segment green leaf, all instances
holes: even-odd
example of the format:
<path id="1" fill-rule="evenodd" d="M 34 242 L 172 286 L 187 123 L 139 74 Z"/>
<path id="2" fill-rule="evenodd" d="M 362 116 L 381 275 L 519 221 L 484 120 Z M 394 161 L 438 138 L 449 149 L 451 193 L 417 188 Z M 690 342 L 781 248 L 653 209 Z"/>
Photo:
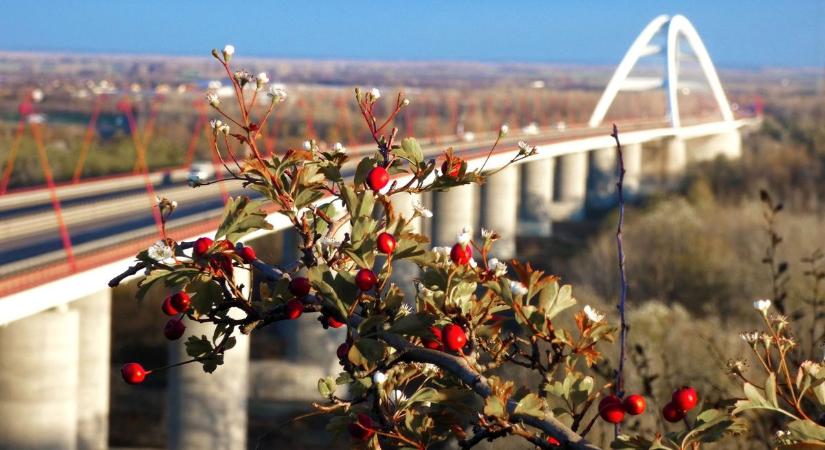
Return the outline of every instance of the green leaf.
<path id="1" fill-rule="evenodd" d="M 362 159 L 359 163 L 356 169 L 353 182 L 355 186 L 359 186 L 364 183 L 369 172 L 376 165 L 376 161 L 372 157 L 367 157 Z"/>
<path id="2" fill-rule="evenodd" d="M 540 292 L 538 308 L 544 311 L 544 315 L 547 320 L 551 320 L 562 311 L 575 305 L 576 301 L 572 296 L 572 289 L 570 285 L 565 285 L 560 288 L 558 282 L 553 282 L 544 287 Z"/>
<path id="3" fill-rule="evenodd" d="M 373 339 L 363 338 L 356 341 L 353 347 L 357 347 L 363 357 L 372 362 L 376 362 L 382 359 L 384 355 L 385 345 L 381 342 Z"/>
<path id="4" fill-rule="evenodd" d="M 202 274 L 189 286 L 192 293 L 192 305 L 197 316 L 205 314 L 211 310 L 214 304 L 220 301 L 222 297 L 222 291 L 220 286 L 208 275 Z"/>
<path id="5" fill-rule="evenodd" d="M 206 336 L 202 335 L 201 337 L 191 336 L 188 339 L 185 343 L 185 346 L 187 354 L 188 355 L 194 358 L 201 357 L 207 354 L 213 350 L 212 344 Z"/>
<path id="6" fill-rule="evenodd" d="M 324 196 L 324 192 L 314 189 L 305 188 L 300 190 L 294 198 L 294 205 L 296 209 L 300 209 L 310 205 Z"/>
<path id="7" fill-rule="evenodd" d="M 395 150 L 395 154 L 400 157 L 409 160 L 416 168 L 423 160 L 423 152 L 420 145 L 415 138 L 406 138 L 402 140 L 401 148 Z"/>
<path id="8" fill-rule="evenodd" d="M 543 400 L 537 395 L 533 393 L 529 393 L 518 402 L 514 411 L 514 414 L 524 414 L 539 418 L 544 418 L 545 415 L 543 410 L 544 404 Z"/>
<path id="9" fill-rule="evenodd" d="M 776 384 L 776 380 L 775 375 L 772 371 L 766 380 L 765 385 L 765 390 L 767 398 L 771 405 L 778 408 L 779 407 L 777 399 Z"/>
<path id="10" fill-rule="evenodd" d="M 321 396 L 325 398 L 330 398 L 335 391 L 337 387 L 336 381 L 331 377 L 327 377 L 325 378 L 320 378 L 318 382 L 318 390 Z"/>
<path id="11" fill-rule="evenodd" d="M 144 278 L 138 282 L 138 288 L 136 296 L 139 301 L 144 299 L 150 288 L 158 281 L 163 279 L 169 275 L 171 271 L 163 269 L 156 269 Z"/>
<path id="12" fill-rule="evenodd" d="M 262 201 L 253 201 L 244 196 L 240 196 L 228 201 L 224 210 L 224 218 L 216 233 L 215 238 L 218 239 L 224 237 L 233 242 L 251 232 L 261 229 L 272 229 L 272 225 L 266 221 L 266 212 L 261 209 Z"/>
<path id="13" fill-rule="evenodd" d="M 504 405 L 498 397 L 490 396 L 485 399 L 484 414 L 490 416 L 501 417 L 505 417 L 505 412 Z"/>
<path id="14" fill-rule="evenodd" d="M 825 427 L 819 425 L 809 420 L 796 420 L 788 423 L 788 431 L 790 431 L 793 438 L 800 440 L 804 440 L 825 441 Z"/>
<path id="15" fill-rule="evenodd" d="M 433 318 L 430 316 L 425 316 L 417 314 L 408 314 L 395 321 L 387 331 L 391 333 L 402 334 L 407 335 L 422 336 L 424 332 L 428 332 L 429 328 L 434 322 Z"/>

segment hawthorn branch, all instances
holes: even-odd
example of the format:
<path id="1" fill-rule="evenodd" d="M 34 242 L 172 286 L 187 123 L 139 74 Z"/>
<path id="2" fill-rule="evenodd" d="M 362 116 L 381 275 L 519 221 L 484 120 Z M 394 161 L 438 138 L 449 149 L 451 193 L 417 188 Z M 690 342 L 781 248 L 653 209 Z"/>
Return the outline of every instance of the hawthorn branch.
<path id="1" fill-rule="evenodd" d="M 625 316 L 625 309 L 627 293 L 627 281 L 625 267 L 625 256 L 623 248 L 623 237 L 622 230 L 624 219 L 624 205 L 623 184 L 625 173 L 622 150 L 617 127 L 614 123 L 612 135 L 616 143 L 617 163 L 617 175 L 618 179 L 616 183 L 619 211 L 619 216 L 616 235 L 618 262 L 618 266 L 620 274 L 620 297 L 618 307 L 620 318 L 620 349 L 619 364 L 615 378 L 615 393 L 619 398 L 623 398 L 624 394 L 624 377 L 625 351 L 628 329 Z M 614 428 L 615 436 L 619 435 L 621 428 L 620 424 L 616 424 Z"/>

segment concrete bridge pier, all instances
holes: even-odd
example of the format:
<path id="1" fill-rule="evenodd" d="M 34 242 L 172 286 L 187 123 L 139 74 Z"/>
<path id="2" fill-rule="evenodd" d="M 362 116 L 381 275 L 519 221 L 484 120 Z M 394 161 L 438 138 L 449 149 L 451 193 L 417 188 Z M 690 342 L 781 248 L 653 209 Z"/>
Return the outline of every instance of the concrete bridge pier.
<path id="1" fill-rule="evenodd" d="M 678 137 L 673 137 L 664 140 L 664 171 L 665 179 L 667 184 L 674 184 L 681 180 L 687 165 L 687 158 L 686 145 L 684 140 Z"/>
<path id="2" fill-rule="evenodd" d="M 555 221 L 572 221 L 579 220 L 584 217 L 587 186 L 588 160 L 587 152 L 579 152 L 559 156 L 557 160 L 557 168 L 555 198 L 551 210 L 551 218 Z"/>
<path id="3" fill-rule="evenodd" d="M 111 315 L 112 289 L 106 289 L 70 303 L 70 308 L 79 314 L 79 372 L 77 449 L 82 450 L 108 450 L 108 429 L 111 364 Z"/>
<path id="4" fill-rule="evenodd" d="M 515 166 L 510 166 L 488 178 L 481 190 L 481 227 L 497 232 L 501 237 L 493 245 L 490 255 L 503 260 L 507 260 L 516 256 L 516 241 L 518 217 L 519 195 L 519 168 Z"/>
<path id="5" fill-rule="evenodd" d="M 729 131 L 693 140 L 688 147 L 693 160 L 699 161 L 712 160 L 719 156 L 722 156 L 730 160 L 737 159 L 741 156 L 742 147 L 741 136 L 738 130 Z"/>
<path id="6" fill-rule="evenodd" d="M 615 202 L 616 167 L 617 161 L 616 148 L 611 146 L 590 152 L 589 171 L 588 176 L 587 197 L 586 201 L 588 209 L 605 209 Z"/>
<path id="7" fill-rule="evenodd" d="M 191 363 L 170 370 L 167 397 L 167 417 L 168 448 L 174 450 L 247 450 L 247 411 L 249 376 L 249 338 L 236 330 L 233 336 L 238 340 L 235 347 L 225 352 L 224 363 L 212 374 L 205 374 L 200 363 Z M 205 335 L 211 340 L 215 326 L 210 324 L 201 324 L 186 319 L 187 328 L 183 337 L 169 345 L 169 361 L 173 363 L 189 359 L 184 344 L 188 337 Z M 249 286 L 251 278 L 248 271 L 236 269 L 235 281 Z"/>
<path id="8" fill-rule="evenodd" d="M 420 272 L 418 266 L 414 263 L 407 260 L 394 261 L 392 267 L 392 273 L 390 277 L 391 282 L 397 285 L 404 294 L 406 300 L 412 302 L 415 297 L 416 291 L 412 281 L 419 276 Z M 391 201 L 395 213 L 408 221 L 415 213 L 413 206 L 413 201 L 421 201 L 421 194 L 399 193 L 392 196 Z M 410 223 L 412 230 L 417 233 L 421 233 L 423 226 L 421 217 L 417 216 Z"/>
<path id="9" fill-rule="evenodd" d="M 475 185 L 471 184 L 453 188 L 448 191 L 433 193 L 432 198 L 433 205 L 432 234 L 433 246 L 451 246 L 456 243 L 456 237 L 463 227 L 475 227 L 476 217 L 476 192 Z"/>
<path id="10" fill-rule="evenodd" d="M 520 206 L 521 216 L 519 222 L 519 234 L 527 236 L 549 236 L 552 232 L 552 222 L 550 216 L 550 209 L 552 202 L 554 183 L 555 158 L 546 158 L 530 162 L 529 161 L 521 165 L 522 175 Z"/>
<path id="11" fill-rule="evenodd" d="M 643 145 L 640 143 L 622 145 L 623 160 L 625 169 L 625 175 L 623 183 L 623 188 L 626 198 L 632 198 L 639 194 L 643 175 L 642 171 Z"/>
<path id="12" fill-rule="evenodd" d="M 64 307 L 43 312 L 0 328 L 0 450 L 76 450 L 78 438 L 78 425 L 79 329 L 80 321 L 79 312 Z"/>

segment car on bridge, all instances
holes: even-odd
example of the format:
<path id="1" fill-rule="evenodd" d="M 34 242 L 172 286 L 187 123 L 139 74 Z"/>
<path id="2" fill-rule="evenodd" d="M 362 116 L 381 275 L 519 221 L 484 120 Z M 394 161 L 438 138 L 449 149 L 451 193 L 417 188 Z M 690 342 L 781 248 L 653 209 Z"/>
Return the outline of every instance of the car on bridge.
<path id="1" fill-rule="evenodd" d="M 209 162 L 194 162 L 190 167 L 189 173 L 187 179 L 191 181 L 199 181 L 201 182 L 208 181 L 215 177 L 216 171 L 213 163 Z"/>

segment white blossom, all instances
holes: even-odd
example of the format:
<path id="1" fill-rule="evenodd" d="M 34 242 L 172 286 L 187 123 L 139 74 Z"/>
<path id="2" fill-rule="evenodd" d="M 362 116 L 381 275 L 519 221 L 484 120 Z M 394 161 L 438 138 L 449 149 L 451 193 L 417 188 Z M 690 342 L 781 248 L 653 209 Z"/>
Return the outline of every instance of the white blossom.
<path id="1" fill-rule="evenodd" d="M 346 148 L 339 142 L 336 142 L 332 147 L 333 151 L 336 153 L 344 153 L 346 152 Z"/>
<path id="2" fill-rule="evenodd" d="M 210 121 L 210 125 L 214 132 L 218 132 L 221 128 L 223 126 L 223 122 L 218 119 L 214 119 Z"/>
<path id="3" fill-rule="evenodd" d="M 398 314 L 401 316 L 405 316 L 409 315 L 413 313 L 412 309 L 410 305 L 406 303 L 402 303 L 400 307 L 399 306 Z"/>
<path id="4" fill-rule="evenodd" d="M 269 78 L 265 72 L 260 72 L 255 76 L 256 86 L 256 90 L 260 90 L 269 82 Z"/>
<path id="5" fill-rule="evenodd" d="M 313 147 L 311 142 L 307 140 L 303 142 L 303 148 L 306 150 L 311 150 Z"/>
<path id="6" fill-rule="evenodd" d="M 219 129 L 220 132 L 226 135 L 227 135 L 230 133 L 231 129 L 229 125 L 229 124 L 224 123 Z"/>
<path id="7" fill-rule="evenodd" d="M 529 144 L 524 141 L 519 141 L 517 145 L 521 153 L 530 153 L 535 150 L 535 147 L 530 146 Z"/>
<path id="8" fill-rule="evenodd" d="M 226 44 L 223 50 L 223 54 L 224 58 L 228 63 L 232 57 L 235 52 L 235 47 L 232 45 L 228 44 Z"/>
<path id="9" fill-rule="evenodd" d="M 475 269 L 477 266 L 478 265 L 474 258 L 470 258 L 470 259 L 468 262 L 468 263 L 470 267 Z"/>
<path id="10" fill-rule="evenodd" d="M 481 235 L 484 239 L 488 239 L 492 237 L 494 233 L 494 231 L 489 229 L 481 228 Z"/>
<path id="11" fill-rule="evenodd" d="M 432 250 L 436 257 L 436 261 L 450 261 L 450 256 L 451 248 L 444 246 L 440 246 L 432 248 Z"/>
<path id="12" fill-rule="evenodd" d="M 369 97 L 370 97 L 372 101 L 374 101 L 380 98 L 381 96 L 380 90 L 377 88 L 372 88 L 369 93 Z"/>
<path id="13" fill-rule="evenodd" d="M 590 321 L 595 322 L 600 322 L 606 317 L 601 313 L 589 305 L 585 305 L 583 311 Z"/>
<path id="14" fill-rule="evenodd" d="M 383 384 L 387 379 L 387 375 L 380 371 L 376 371 L 373 375 L 373 382 L 376 384 Z"/>
<path id="15" fill-rule="evenodd" d="M 488 262 L 488 269 L 492 272 L 497 276 L 502 276 L 506 274 L 507 270 L 507 266 L 502 262 L 496 258 L 491 258 Z"/>
<path id="16" fill-rule="evenodd" d="M 508 134 L 509 130 L 509 126 L 507 124 L 503 124 L 500 128 L 500 135 L 504 135 Z"/>
<path id="17" fill-rule="evenodd" d="M 410 100 L 408 98 L 404 98 L 401 103 L 401 105 L 405 107 L 409 105 L 410 104 Z"/>
<path id="18" fill-rule="evenodd" d="M 762 299 L 754 301 L 753 305 L 755 309 L 759 310 L 763 315 L 767 315 L 767 312 L 770 307 L 772 303 L 770 299 Z"/>
<path id="19" fill-rule="evenodd" d="M 433 217 L 433 213 L 425 207 L 421 201 L 417 200 L 413 200 L 412 203 L 413 208 L 417 214 L 421 215 L 422 217 L 429 218 Z"/>
<path id="20" fill-rule="evenodd" d="M 759 340 L 760 336 L 758 332 L 742 332 L 744 333 L 740 333 L 740 336 L 745 342 L 749 344 L 753 344 L 757 342 Z"/>
<path id="21" fill-rule="evenodd" d="M 206 99 L 209 104 L 214 107 L 218 107 L 220 105 L 220 101 L 218 96 L 217 93 L 213 92 L 208 92 L 206 95 Z"/>
<path id="22" fill-rule="evenodd" d="M 528 291 L 528 289 L 521 283 L 517 281 L 511 281 L 510 284 L 510 289 L 513 294 L 513 295 L 518 296 L 525 295 Z"/>
<path id="23" fill-rule="evenodd" d="M 388 399 L 390 403 L 393 407 L 398 407 L 399 403 L 404 401 L 408 398 L 401 390 L 395 389 L 388 394 Z"/>
<path id="24" fill-rule="evenodd" d="M 273 102 L 281 102 L 285 101 L 287 97 L 287 93 L 283 85 L 279 85 L 275 84 L 276 85 L 271 85 L 269 89 L 268 94 L 272 99 Z"/>
<path id="25" fill-rule="evenodd" d="M 148 249 L 148 256 L 153 259 L 159 262 L 163 262 L 174 258 L 174 253 L 172 249 L 167 245 L 165 241 L 159 240 Z"/>
<path id="26" fill-rule="evenodd" d="M 457 235 L 456 241 L 463 246 L 465 246 L 471 241 L 472 237 L 472 228 L 466 225 Z"/>

